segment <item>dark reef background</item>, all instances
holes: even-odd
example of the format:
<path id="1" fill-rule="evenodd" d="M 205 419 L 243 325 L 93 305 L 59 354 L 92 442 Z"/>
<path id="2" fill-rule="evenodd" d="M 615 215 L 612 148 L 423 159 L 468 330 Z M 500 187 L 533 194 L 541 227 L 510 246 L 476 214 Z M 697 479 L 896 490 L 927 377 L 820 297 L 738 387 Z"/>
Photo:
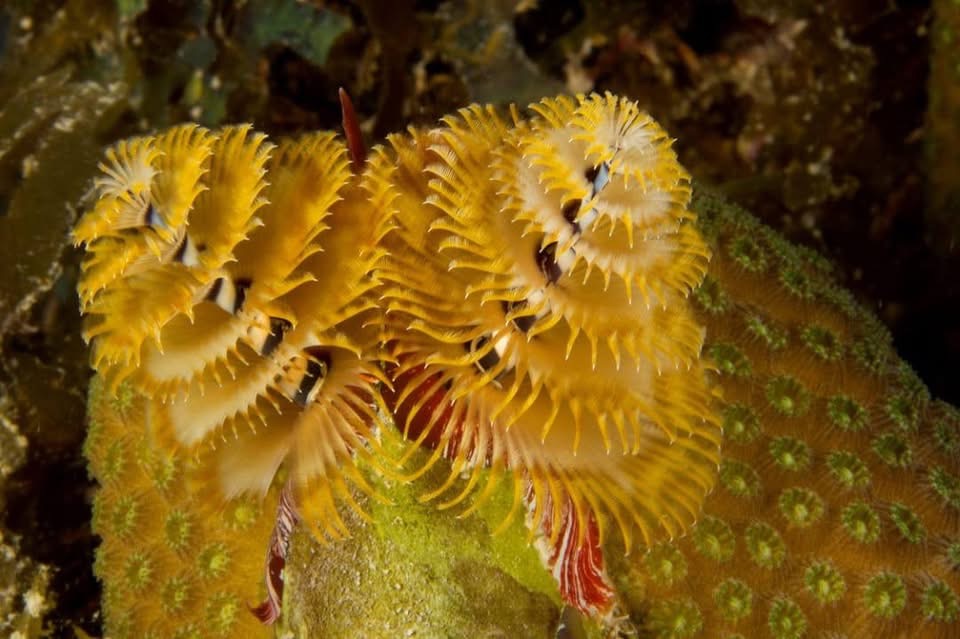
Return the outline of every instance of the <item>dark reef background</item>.
<path id="1" fill-rule="evenodd" d="M 697 179 L 724 192 L 790 238 L 826 254 L 839 278 L 891 328 L 898 350 L 940 398 L 960 402 L 955 364 L 960 356 L 960 5 L 956 0 L 694 0 L 662 1 L 504 0 L 301 2 L 294 0 L 5 0 L 0 9 L 0 550 L 0 593 L 0 635 L 26 614 L 22 594 L 30 589 L 48 593 L 31 630 L 72 637 L 74 626 L 98 635 L 98 588 L 90 570 L 95 542 L 89 530 L 89 481 L 81 455 L 87 369 L 74 288 L 79 253 L 69 245 L 68 231 L 85 202 L 102 148 L 117 139 L 192 119 L 208 126 L 247 121 L 274 136 L 339 127 L 338 86 L 350 91 L 370 143 L 409 124 L 427 124 L 468 102 L 528 102 L 561 92 L 612 91 L 636 99 L 674 136 L 681 159 Z"/>

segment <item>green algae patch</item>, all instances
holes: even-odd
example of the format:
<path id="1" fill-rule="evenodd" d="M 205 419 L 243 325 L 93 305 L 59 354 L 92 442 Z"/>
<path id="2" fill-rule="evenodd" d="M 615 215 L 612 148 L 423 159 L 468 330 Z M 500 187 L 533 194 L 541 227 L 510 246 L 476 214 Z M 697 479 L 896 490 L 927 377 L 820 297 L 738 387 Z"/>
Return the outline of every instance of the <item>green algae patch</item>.
<path id="1" fill-rule="evenodd" d="M 252 3 L 244 8 L 243 19 L 243 31 L 249 45 L 259 50 L 278 43 L 291 48 L 314 64 L 321 66 L 325 64 L 333 43 L 351 27 L 351 20 L 346 16 L 327 9 L 289 0 L 270 0 L 260 3 Z"/>
<path id="2" fill-rule="evenodd" d="M 82 198 L 94 173 L 102 151 L 101 132 L 112 122 L 122 105 L 126 89 L 122 83 L 103 84 L 90 81 L 71 81 L 69 69 L 38 77 L 15 93 L 7 103 L 0 102 L 0 237 L 4 238 L 4 250 L 0 251 L 0 276 L 5 285 L 0 288 L 0 336 L 21 329 L 33 305 L 53 287 L 63 268 L 60 260 L 69 245 L 69 230 L 74 222 L 72 209 Z"/>
<path id="3" fill-rule="evenodd" d="M 560 616 L 560 601 L 557 588 L 529 540 L 520 515 L 496 536 L 491 532 L 506 518 L 512 503 L 512 483 L 504 482 L 478 512 L 458 519 L 449 511 L 439 511 L 436 502 L 422 503 L 420 497 L 443 483 L 449 469 L 440 464 L 421 481 L 411 485 L 370 476 L 371 483 L 390 504 L 371 499 L 360 500 L 373 521 L 364 521 L 356 512 L 341 512 L 352 537 L 325 545 L 317 543 L 302 525 L 294 535 L 287 563 L 283 626 L 287 637 L 433 637 L 466 638 L 490 636 L 554 637 Z M 413 458 L 411 467 L 426 460 L 422 454 Z M 386 443 L 387 452 L 396 453 L 397 444 Z"/>

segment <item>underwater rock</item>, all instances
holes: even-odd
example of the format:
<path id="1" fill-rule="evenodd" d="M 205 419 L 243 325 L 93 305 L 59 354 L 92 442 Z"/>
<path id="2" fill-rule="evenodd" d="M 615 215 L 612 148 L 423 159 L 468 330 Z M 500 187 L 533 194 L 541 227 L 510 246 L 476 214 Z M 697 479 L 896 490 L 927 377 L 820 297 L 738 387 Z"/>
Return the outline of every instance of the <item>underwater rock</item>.
<path id="1" fill-rule="evenodd" d="M 53 607 L 55 600 L 53 593 L 49 588 L 52 570 L 50 566 L 38 563 L 22 552 L 19 539 L 0 529 L 0 632 L 11 639 L 38 639 L 46 635 L 44 619 L 46 613 Z"/>
<path id="2" fill-rule="evenodd" d="M 929 82 L 929 102 L 926 125 L 927 165 L 929 172 L 929 205 L 928 218 L 932 226 L 942 232 L 933 233 L 934 247 L 946 256 L 956 249 L 960 240 L 960 222 L 956 213 L 960 208 L 960 185 L 957 177 L 960 173 L 960 85 L 960 7 L 948 0 L 936 0 L 933 4 L 934 18 L 931 25 L 931 64 Z"/>
<path id="3" fill-rule="evenodd" d="M 51 568 L 22 553 L 19 537 L 0 525 L 0 630 L 5 636 L 32 639 L 42 636 L 44 614 L 53 606 L 52 594 L 48 590 Z M 28 441 L 18 430 L 12 417 L 6 413 L 9 404 L 4 395 L 4 389 L 0 385 L 0 512 L 6 512 L 7 506 L 8 478 L 25 463 Z"/>
<path id="4" fill-rule="evenodd" d="M 0 336 L 15 329 L 41 294 L 51 287 L 61 268 L 60 256 L 68 247 L 67 236 L 73 221 L 68 211 L 79 202 L 95 172 L 96 162 L 102 152 L 97 125 L 111 110 L 116 111 L 126 92 L 123 84 L 105 86 L 95 82 L 70 82 L 70 70 L 64 69 L 52 74 L 36 78 L 0 108 L 0 207 L 0 234 L 32 249 L 28 252 L 9 250 L 0 252 L 0 275 L 7 284 L 0 290 Z"/>
<path id="5" fill-rule="evenodd" d="M 439 468 L 418 485 L 406 485 L 371 476 L 378 492 L 390 499 L 390 505 L 367 501 L 368 522 L 350 511 L 345 518 L 352 535 L 347 539 L 324 546 L 303 531 L 294 535 L 285 573 L 286 589 L 278 636 L 341 638 L 359 637 L 438 637 L 463 638 L 496 636 L 553 639 L 560 620 L 559 595 L 550 575 L 543 569 L 538 554 L 529 545 L 520 521 L 498 536 L 490 533 L 510 511 L 510 493 L 502 493 L 475 516 L 461 519 L 446 513 L 440 517 L 435 507 L 418 499 L 424 490 L 441 485 L 446 474 Z"/>
<path id="6" fill-rule="evenodd" d="M 82 468 L 74 462 L 83 434 L 84 387 L 89 374 L 82 362 L 83 345 L 76 335 L 76 318 L 70 257 L 69 232 L 102 150 L 101 136 L 112 124 L 127 95 L 123 84 L 73 79 L 72 69 L 64 68 L 26 79 L 0 106 L 0 276 L 4 283 L 0 290 L 0 400 L 0 534 L 3 538 L 3 602 L 0 606 L 0 634 L 33 638 L 60 626 L 47 623 L 43 616 L 62 604 L 78 622 L 93 613 L 85 603 L 97 600 L 93 580 L 81 577 L 90 571 L 81 550 L 92 541 L 82 522 L 88 517 Z"/>

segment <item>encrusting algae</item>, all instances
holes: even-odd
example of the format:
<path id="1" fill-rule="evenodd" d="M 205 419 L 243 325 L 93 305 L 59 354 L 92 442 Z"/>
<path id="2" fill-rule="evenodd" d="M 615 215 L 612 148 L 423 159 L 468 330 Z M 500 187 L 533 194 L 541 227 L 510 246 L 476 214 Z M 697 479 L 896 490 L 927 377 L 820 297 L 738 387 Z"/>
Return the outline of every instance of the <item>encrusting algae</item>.
<path id="1" fill-rule="evenodd" d="M 108 152 L 96 206 L 79 221 L 74 238 L 88 248 L 79 290 L 98 379 L 92 390 L 87 455 L 99 483 L 94 525 L 104 541 L 97 560 L 109 636 L 176 636 L 172 616 L 207 637 L 271 635 L 245 607 L 265 599 L 256 616 L 271 622 L 281 613 L 283 559 L 291 528 L 301 521 L 322 541 L 349 535 L 339 502 L 363 516 L 356 489 L 378 498 L 356 461 L 402 481 L 417 482 L 428 470 L 447 464 L 447 478 L 422 496 L 463 516 L 504 491 L 513 505 L 501 527 L 522 516 L 565 601 L 616 633 L 642 632 L 659 637 L 950 636 L 960 631 L 960 419 L 953 408 L 929 400 L 921 383 L 891 354 L 883 329 L 830 280 L 826 265 L 717 199 L 693 189 L 663 130 L 632 102 L 608 94 L 544 99 L 527 114 L 474 106 L 444 120 L 443 126 L 393 136 L 366 159 L 348 125 L 349 146 L 324 132 L 274 146 L 243 126 L 213 132 L 190 126 L 120 143 Z M 394 460 L 380 441 L 402 432 L 407 452 Z M 228 561 L 228 576 L 206 583 L 210 567 Z"/>

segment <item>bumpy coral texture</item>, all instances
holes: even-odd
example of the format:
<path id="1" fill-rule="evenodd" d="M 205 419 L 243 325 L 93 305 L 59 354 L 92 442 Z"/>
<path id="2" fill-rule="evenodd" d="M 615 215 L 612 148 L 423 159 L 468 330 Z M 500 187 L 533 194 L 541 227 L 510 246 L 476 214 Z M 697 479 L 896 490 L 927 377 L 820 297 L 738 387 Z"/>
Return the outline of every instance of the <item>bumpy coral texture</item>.
<path id="1" fill-rule="evenodd" d="M 792 246 L 746 214 L 705 194 L 694 205 L 715 252 L 707 278 L 695 294 L 700 319 L 707 327 L 706 353 L 715 361 L 723 391 L 723 453 L 717 489 L 707 498 L 699 521 L 688 536 L 653 546 L 635 560 L 619 563 L 616 580 L 630 601 L 634 616 L 654 637 L 766 637 L 777 639 L 808 637 L 956 637 L 960 626 L 960 413 L 941 402 L 931 401 L 924 386 L 893 352 L 884 329 L 829 277 L 829 266 L 819 256 Z"/>
<path id="2" fill-rule="evenodd" d="M 143 426 L 147 422 L 148 401 L 123 384 L 115 396 L 103 387 L 103 379 L 94 378 L 89 403 L 89 431 L 84 448 L 92 471 L 100 486 L 94 501 L 93 529 L 102 539 L 93 569 L 104 585 L 103 606 L 106 635 L 118 639 L 191 639 L 203 637 L 268 637 L 273 635 L 246 608 L 264 598 L 261 578 L 264 552 L 272 530 L 278 490 L 273 490 L 264 498 L 239 497 L 225 502 L 212 486 L 198 480 L 197 462 L 189 455 L 163 453 Z"/>

